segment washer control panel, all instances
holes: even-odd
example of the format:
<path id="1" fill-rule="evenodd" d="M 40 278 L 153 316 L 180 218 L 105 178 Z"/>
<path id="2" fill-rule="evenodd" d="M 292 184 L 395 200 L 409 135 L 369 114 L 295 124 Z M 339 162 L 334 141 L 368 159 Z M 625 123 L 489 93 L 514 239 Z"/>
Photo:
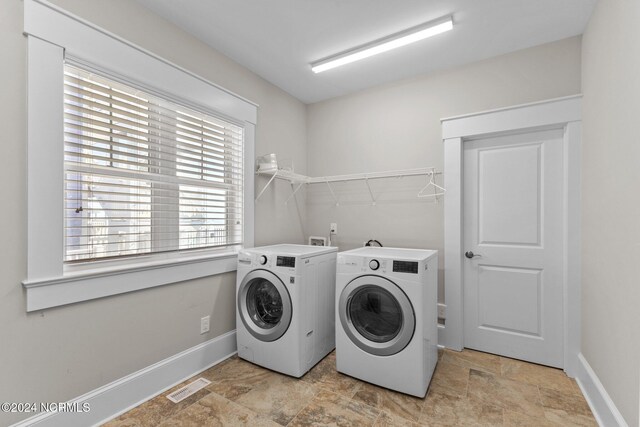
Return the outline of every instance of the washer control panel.
<path id="1" fill-rule="evenodd" d="M 408 273 L 414 274 L 418 274 L 418 262 L 406 261 L 401 261 L 393 260 L 393 272 Z"/>

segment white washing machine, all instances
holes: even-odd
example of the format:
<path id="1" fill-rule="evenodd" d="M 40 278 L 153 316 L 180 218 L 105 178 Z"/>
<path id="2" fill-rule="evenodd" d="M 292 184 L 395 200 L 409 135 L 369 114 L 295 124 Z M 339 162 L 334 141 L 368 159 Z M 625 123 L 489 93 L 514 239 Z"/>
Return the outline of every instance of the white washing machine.
<path id="1" fill-rule="evenodd" d="M 437 251 L 375 247 L 365 247 L 339 253 L 337 259 L 336 302 L 336 359 L 338 371 L 356 378 L 387 388 L 424 398 L 437 362 L 437 292 L 438 256 Z"/>
<path id="2" fill-rule="evenodd" d="M 282 244 L 242 250 L 238 256 L 236 296 L 237 305 L 236 320 L 238 354 L 240 358 L 273 370 L 299 378 L 335 348 L 335 276 L 337 248 L 301 245 Z"/>

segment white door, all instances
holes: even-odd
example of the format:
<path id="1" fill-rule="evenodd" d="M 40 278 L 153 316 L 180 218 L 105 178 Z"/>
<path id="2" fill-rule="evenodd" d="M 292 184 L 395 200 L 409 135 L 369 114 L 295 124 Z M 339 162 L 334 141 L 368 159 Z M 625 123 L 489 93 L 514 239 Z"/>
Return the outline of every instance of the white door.
<path id="1" fill-rule="evenodd" d="M 557 367 L 563 367 L 563 165 L 562 130 L 547 130 L 468 141 L 464 143 L 464 272 L 464 347 Z"/>

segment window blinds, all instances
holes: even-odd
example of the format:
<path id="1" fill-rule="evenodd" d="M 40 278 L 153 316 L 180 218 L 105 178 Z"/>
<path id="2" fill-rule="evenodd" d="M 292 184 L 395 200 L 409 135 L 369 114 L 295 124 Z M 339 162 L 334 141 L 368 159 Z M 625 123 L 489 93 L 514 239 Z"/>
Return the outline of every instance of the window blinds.
<path id="1" fill-rule="evenodd" d="M 65 165 L 64 202 L 65 261 L 69 262 L 214 247 L 225 247 L 242 244 L 243 182 L 243 129 L 239 126 L 66 63 L 64 73 L 64 155 Z"/>

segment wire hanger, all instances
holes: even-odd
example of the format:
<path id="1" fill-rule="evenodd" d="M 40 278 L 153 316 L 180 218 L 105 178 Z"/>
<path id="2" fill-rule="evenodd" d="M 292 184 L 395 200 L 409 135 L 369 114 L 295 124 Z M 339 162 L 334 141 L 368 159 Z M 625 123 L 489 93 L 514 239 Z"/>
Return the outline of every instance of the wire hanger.
<path id="1" fill-rule="evenodd" d="M 438 197 L 443 195 L 446 193 L 446 189 L 439 185 L 434 182 L 435 168 L 429 172 L 429 180 L 425 186 L 418 192 L 417 197 L 421 198 L 430 197 Z M 426 194 L 424 193 L 432 186 L 434 192 Z"/>

